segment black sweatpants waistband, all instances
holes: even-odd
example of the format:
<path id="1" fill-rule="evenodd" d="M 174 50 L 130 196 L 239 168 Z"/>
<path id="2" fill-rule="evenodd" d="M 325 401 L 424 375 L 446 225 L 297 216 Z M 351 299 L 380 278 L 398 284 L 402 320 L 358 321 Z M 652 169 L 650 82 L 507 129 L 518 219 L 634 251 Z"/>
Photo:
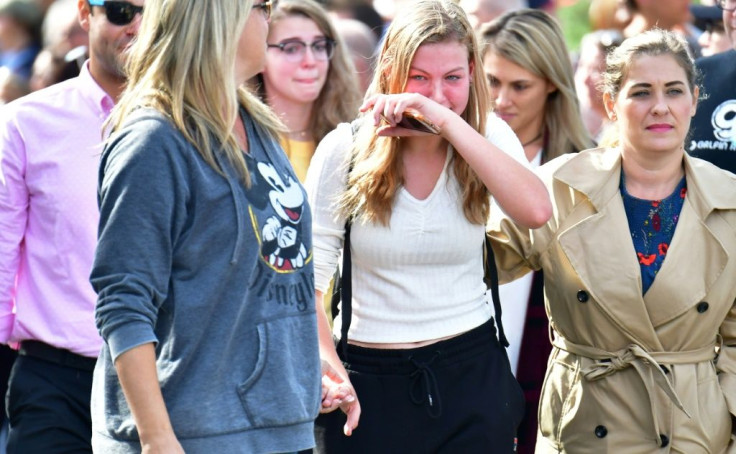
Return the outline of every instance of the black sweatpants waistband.
<path id="1" fill-rule="evenodd" d="M 457 336 L 431 344 L 411 349 L 383 349 L 369 348 L 348 344 L 347 353 L 347 358 L 342 358 L 342 352 L 338 352 L 345 364 L 352 370 L 360 372 L 378 374 L 411 374 L 416 368 L 416 362 L 424 363 L 431 361 L 434 367 L 448 366 L 487 352 L 490 347 L 498 344 L 494 322 L 492 318 L 480 326 Z"/>

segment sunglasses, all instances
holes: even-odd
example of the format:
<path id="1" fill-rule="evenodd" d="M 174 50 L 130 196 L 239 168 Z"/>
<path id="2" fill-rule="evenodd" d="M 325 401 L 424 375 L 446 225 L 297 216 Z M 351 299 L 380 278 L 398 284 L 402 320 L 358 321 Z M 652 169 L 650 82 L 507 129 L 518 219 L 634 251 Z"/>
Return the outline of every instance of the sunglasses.
<path id="1" fill-rule="evenodd" d="M 118 26 L 122 26 L 130 24 L 137 14 L 143 14 L 143 7 L 134 5 L 126 1 L 93 0 L 88 0 L 89 6 L 99 6 L 105 9 L 107 21 Z"/>
<path id="2" fill-rule="evenodd" d="M 268 0 L 261 3 L 253 4 L 252 9 L 260 9 L 264 14 L 267 21 L 270 19 L 274 5 L 274 0 Z"/>

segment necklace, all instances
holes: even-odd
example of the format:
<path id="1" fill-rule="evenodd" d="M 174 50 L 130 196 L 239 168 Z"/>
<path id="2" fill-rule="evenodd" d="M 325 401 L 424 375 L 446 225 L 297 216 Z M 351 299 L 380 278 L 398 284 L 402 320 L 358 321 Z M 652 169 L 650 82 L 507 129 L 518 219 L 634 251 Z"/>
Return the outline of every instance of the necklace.
<path id="1" fill-rule="evenodd" d="M 525 147 L 536 141 L 542 137 L 542 132 L 540 131 L 534 138 L 524 143 L 522 143 L 522 147 Z"/>

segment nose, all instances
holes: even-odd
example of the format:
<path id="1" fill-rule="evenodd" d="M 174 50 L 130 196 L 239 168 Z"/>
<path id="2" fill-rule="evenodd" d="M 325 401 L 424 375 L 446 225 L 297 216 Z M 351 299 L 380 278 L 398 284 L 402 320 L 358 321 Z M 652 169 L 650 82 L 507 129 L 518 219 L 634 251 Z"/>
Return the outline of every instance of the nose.
<path id="1" fill-rule="evenodd" d="M 315 64 L 316 62 L 315 52 L 311 46 L 307 45 L 304 49 L 304 53 L 302 57 L 301 63 L 305 65 L 309 65 L 310 66 Z"/>
<path id="2" fill-rule="evenodd" d="M 655 103 L 652 108 L 652 113 L 655 115 L 665 115 L 669 111 L 669 107 L 666 101 L 664 94 L 658 94 L 656 98 Z"/>
<path id="3" fill-rule="evenodd" d="M 447 105 L 447 99 L 444 92 L 443 81 L 441 80 L 437 80 L 432 84 L 431 89 L 431 93 L 429 98 L 442 105 Z"/>
<path id="4" fill-rule="evenodd" d="M 503 87 L 492 90 L 495 95 L 495 102 L 496 108 L 504 108 L 509 107 L 511 103 L 510 98 L 508 94 L 508 89 L 504 87 Z"/>

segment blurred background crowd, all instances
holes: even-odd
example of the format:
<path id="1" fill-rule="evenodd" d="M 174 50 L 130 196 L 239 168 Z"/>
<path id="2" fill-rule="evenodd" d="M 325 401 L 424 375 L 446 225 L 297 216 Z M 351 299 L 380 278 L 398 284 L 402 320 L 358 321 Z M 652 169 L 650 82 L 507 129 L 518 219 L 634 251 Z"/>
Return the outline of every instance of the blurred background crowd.
<path id="1" fill-rule="evenodd" d="M 499 39 L 487 54 L 510 57 L 483 62 L 493 89 L 494 102 L 500 117 L 507 121 L 520 140 L 530 162 L 537 166 L 560 154 L 592 147 L 594 142 L 605 144 L 605 133 L 610 122 L 599 91 L 607 53 L 627 38 L 656 27 L 676 32 L 685 37 L 695 58 L 711 56 L 731 50 L 729 71 L 733 71 L 733 43 L 724 28 L 723 13 L 714 0 L 457 0 L 485 41 L 493 42 L 500 31 L 486 25 L 505 13 L 529 7 L 544 10 L 558 19 L 566 47 L 562 52 L 541 50 L 542 55 L 556 61 L 537 73 L 506 53 Z M 351 120 L 361 100 L 351 94 L 356 91 L 348 62 L 351 57 L 358 77 L 358 95 L 365 93 L 373 77 L 374 59 L 385 29 L 397 12 L 410 7 L 413 0 L 319 0 L 334 20 L 324 24 L 322 8 L 287 2 L 272 15 L 268 42 L 270 51 L 265 71 L 254 79 L 258 93 L 279 115 L 288 131 L 281 143 L 300 179 L 304 179 L 317 143 L 339 123 Z M 0 105 L 78 75 L 88 57 L 89 39 L 78 20 L 78 0 L 0 0 Z M 541 292 L 542 278 L 530 275 L 523 292 L 513 287 L 501 299 L 522 310 L 503 310 L 509 336 L 512 368 L 527 393 L 527 413 L 533 417 L 550 348 Z M 709 94 L 722 90 L 701 108 L 708 123 L 721 102 L 731 96 L 732 77 L 720 60 L 704 86 Z M 531 95 L 531 102 L 504 86 L 522 79 L 551 84 L 561 95 L 545 109 L 544 96 Z M 286 80 L 300 65 L 319 69 L 319 83 L 312 84 L 311 92 Z M 6 383 L 14 353 L 0 346 L 0 386 Z M 521 427 L 520 452 L 533 442 L 537 421 L 532 418 Z M 522 338 L 537 333 L 541 344 L 527 344 L 539 360 L 525 361 Z M 731 100 L 723 104 L 724 131 L 733 139 Z M 711 138 L 687 145 L 687 152 L 699 151 L 698 147 L 719 150 L 719 142 Z M 503 117 L 506 104 L 527 115 L 512 119 Z M 322 36 L 309 44 L 292 37 L 297 32 L 311 36 Z M 720 166 L 733 171 L 734 162 L 729 153 Z M 535 364 L 538 370 L 526 373 L 519 364 Z M 581 114 L 569 112 L 576 97 Z M 700 125 L 700 131 L 710 134 L 714 127 Z M 549 30 L 549 45 L 560 35 Z M 513 299 L 529 301 L 529 311 Z M 0 429 L 0 453 L 5 443 Z M 550 123 L 563 117 L 569 122 Z M 733 2 L 725 9 L 733 14 Z M 708 67 L 699 68 L 708 77 Z M 536 325 L 536 332 L 524 330 Z M 336 33 L 340 39 L 330 39 Z"/>
<path id="2" fill-rule="evenodd" d="M 594 83 L 605 51 L 627 37 L 655 26 L 681 32 L 691 42 L 695 56 L 706 56 L 730 49 L 730 44 L 724 32 L 721 11 L 708 0 L 458 0 L 478 27 L 508 11 L 528 7 L 543 9 L 559 17 L 573 63 L 579 68 L 576 83 L 587 125 L 594 135 L 599 131 L 601 121 L 595 113 L 603 109 L 595 103 Z M 0 103 L 6 103 L 23 95 L 76 75 L 86 57 L 87 37 L 78 24 L 76 0 L 0 0 Z M 339 20 L 335 23 L 352 52 L 364 89 L 370 79 L 370 59 L 385 28 L 397 11 L 413 0 L 322 0 L 323 5 Z"/>

